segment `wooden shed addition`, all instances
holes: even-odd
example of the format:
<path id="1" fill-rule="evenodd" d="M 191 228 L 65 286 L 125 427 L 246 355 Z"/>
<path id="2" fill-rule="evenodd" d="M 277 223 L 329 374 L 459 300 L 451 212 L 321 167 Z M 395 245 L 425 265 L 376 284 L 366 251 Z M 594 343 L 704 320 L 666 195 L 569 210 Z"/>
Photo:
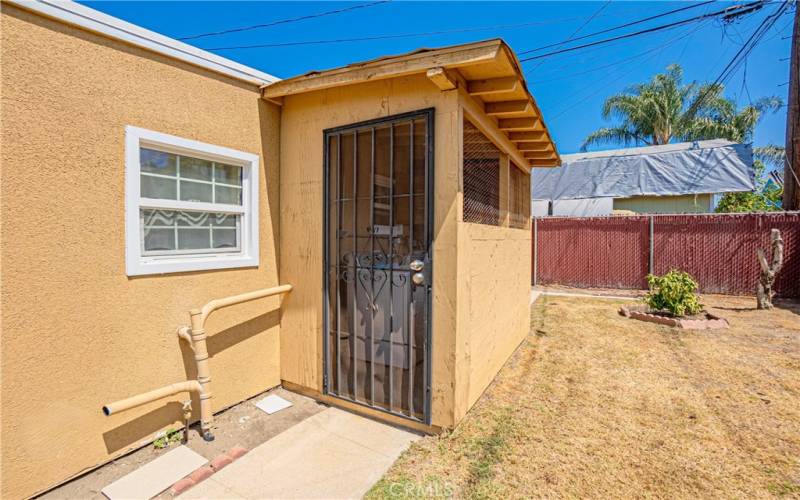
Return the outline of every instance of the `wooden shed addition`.
<path id="1" fill-rule="evenodd" d="M 279 265 L 281 280 L 293 283 L 296 291 L 285 300 L 281 324 L 281 377 L 286 387 L 372 415 L 428 430 L 454 426 L 474 403 L 529 329 L 530 227 L 530 167 L 559 165 L 560 159 L 537 106 L 527 88 L 516 57 L 502 40 L 489 41 L 389 57 L 275 82 L 262 88 L 262 98 L 281 105 L 280 218 L 281 243 Z"/>

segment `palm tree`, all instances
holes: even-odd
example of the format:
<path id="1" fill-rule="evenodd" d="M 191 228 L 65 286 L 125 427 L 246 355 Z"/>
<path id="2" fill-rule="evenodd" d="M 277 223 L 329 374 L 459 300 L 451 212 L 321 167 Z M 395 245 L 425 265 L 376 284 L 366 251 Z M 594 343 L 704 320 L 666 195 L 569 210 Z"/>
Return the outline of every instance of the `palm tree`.
<path id="1" fill-rule="evenodd" d="M 779 109 L 783 103 L 779 97 L 766 97 L 738 110 L 735 103 L 723 95 L 724 86 L 720 84 L 699 84 L 695 82 L 683 84 L 683 70 L 678 64 L 667 66 L 666 72 L 657 74 L 648 82 L 634 85 L 626 91 L 607 98 L 602 108 L 602 118 L 619 120 L 617 125 L 598 129 L 585 139 L 581 149 L 585 150 L 592 145 L 609 142 L 627 145 L 634 144 L 659 145 L 666 144 L 673 140 L 690 141 L 706 139 L 723 138 L 738 142 L 750 142 L 755 126 L 766 111 Z"/>

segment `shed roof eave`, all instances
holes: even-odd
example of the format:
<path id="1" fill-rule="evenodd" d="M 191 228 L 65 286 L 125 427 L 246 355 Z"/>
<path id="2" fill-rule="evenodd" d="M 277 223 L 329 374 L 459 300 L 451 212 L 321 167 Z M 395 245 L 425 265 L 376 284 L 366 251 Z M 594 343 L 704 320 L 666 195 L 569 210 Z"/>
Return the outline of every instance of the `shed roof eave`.
<path id="1" fill-rule="evenodd" d="M 503 43 L 499 38 L 482 42 L 445 47 L 438 49 L 419 49 L 408 53 L 369 60 L 327 70 L 313 71 L 290 78 L 265 84 L 262 88 L 262 94 L 265 98 L 274 99 L 294 94 L 371 81 L 393 78 L 423 72 L 435 67 L 455 68 L 495 61 L 499 54 Z"/>
<path id="2" fill-rule="evenodd" d="M 322 71 L 316 71 L 263 86 L 262 97 L 270 102 L 283 103 L 283 98 L 293 95 L 413 75 L 424 75 L 441 91 L 459 90 L 465 102 L 477 104 L 471 110 L 473 117 L 486 116 L 487 120 L 479 120 L 485 129 L 495 129 L 504 137 L 499 141 L 511 151 L 518 166 L 525 171 L 532 166 L 548 167 L 561 165 L 561 159 L 538 106 L 528 89 L 518 60 L 509 46 L 501 38 L 434 49 L 421 49 L 401 55 L 389 56 Z"/>

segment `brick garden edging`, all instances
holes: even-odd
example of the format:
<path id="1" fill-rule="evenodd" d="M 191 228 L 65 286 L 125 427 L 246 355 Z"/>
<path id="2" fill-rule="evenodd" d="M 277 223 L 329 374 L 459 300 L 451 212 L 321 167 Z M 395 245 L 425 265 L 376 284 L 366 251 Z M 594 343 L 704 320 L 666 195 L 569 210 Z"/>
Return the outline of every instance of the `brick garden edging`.
<path id="1" fill-rule="evenodd" d="M 728 328 L 729 324 L 727 320 L 706 311 L 701 312 L 705 315 L 705 319 L 695 319 L 671 317 L 650 313 L 647 306 L 634 306 L 628 307 L 622 306 L 619 311 L 620 314 L 632 319 L 685 329 L 701 330 L 704 329 L 721 329 Z"/>
<path id="2" fill-rule="evenodd" d="M 173 484 L 169 491 L 172 496 L 180 495 L 202 481 L 210 477 L 215 473 L 244 455 L 249 451 L 241 446 L 237 446 L 218 456 L 211 460 L 209 464 L 197 469 L 187 476 Z"/>

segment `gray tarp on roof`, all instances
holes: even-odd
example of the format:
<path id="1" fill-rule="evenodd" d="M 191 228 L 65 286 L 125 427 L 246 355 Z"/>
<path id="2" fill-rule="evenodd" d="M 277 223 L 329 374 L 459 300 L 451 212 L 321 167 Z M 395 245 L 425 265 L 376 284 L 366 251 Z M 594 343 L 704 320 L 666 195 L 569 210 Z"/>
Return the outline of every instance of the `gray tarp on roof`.
<path id="1" fill-rule="evenodd" d="M 534 199 L 547 199 L 551 200 L 608 197 L 627 197 L 641 195 L 670 195 L 748 191 L 754 189 L 754 175 L 751 145 L 739 144 L 724 140 L 710 140 L 658 146 L 562 155 L 563 165 L 558 168 L 533 168 L 532 195 Z"/>

